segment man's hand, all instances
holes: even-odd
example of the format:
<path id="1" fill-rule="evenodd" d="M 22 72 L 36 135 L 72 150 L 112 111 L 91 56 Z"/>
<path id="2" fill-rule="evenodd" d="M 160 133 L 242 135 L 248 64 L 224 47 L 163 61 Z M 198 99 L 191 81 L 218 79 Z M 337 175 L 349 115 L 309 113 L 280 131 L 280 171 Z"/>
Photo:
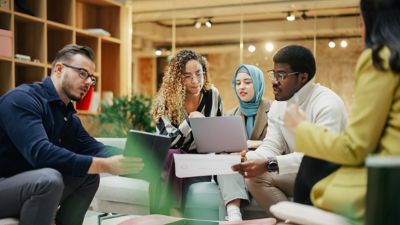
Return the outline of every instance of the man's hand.
<path id="1" fill-rule="evenodd" d="M 251 178 L 259 175 L 267 171 L 265 166 L 267 161 L 262 159 L 254 160 L 247 161 L 246 155 L 246 151 L 242 151 L 241 154 L 241 163 L 232 166 L 232 170 L 239 172 L 240 174 L 246 178 Z"/>
<path id="2" fill-rule="evenodd" d="M 96 158 L 98 157 L 93 158 L 93 160 L 88 172 L 89 174 L 108 173 L 115 175 L 133 174 L 138 173 L 141 171 L 144 165 L 141 158 L 135 157 L 125 157 L 121 155 L 116 155 L 111 157 L 105 158 Z"/>

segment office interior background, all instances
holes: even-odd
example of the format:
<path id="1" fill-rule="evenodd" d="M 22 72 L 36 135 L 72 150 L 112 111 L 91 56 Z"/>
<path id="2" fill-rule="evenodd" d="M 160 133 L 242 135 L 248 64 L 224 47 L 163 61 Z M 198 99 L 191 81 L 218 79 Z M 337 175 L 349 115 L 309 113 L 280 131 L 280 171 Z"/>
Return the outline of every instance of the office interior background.
<path id="1" fill-rule="evenodd" d="M 362 23 L 357 0 L 127 0 L 123 1 L 103 0 L 0 0 L 0 95 L 21 84 L 39 81 L 51 71 L 51 62 L 57 51 L 67 44 L 74 43 L 90 46 L 96 52 L 96 75 L 99 81 L 92 93 L 90 106 L 81 108 L 77 112 L 91 133 L 95 135 L 96 125 L 89 117 L 101 113 L 101 102 L 110 101 L 110 98 L 136 94 L 142 94 L 153 97 L 156 93 L 162 78 L 164 69 L 172 55 L 182 49 L 192 49 L 207 57 L 209 64 L 209 75 L 214 85 L 219 89 L 226 112 L 238 103 L 232 87 L 231 80 L 237 66 L 241 63 L 257 65 L 264 73 L 273 67 L 272 57 L 277 50 L 285 45 L 296 44 L 308 47 L 315 55 L 317 63 L 316 81 L 332 89 L 342 97 L 349 112 L 353 97 L 355 78 L 354 70 L 357 58 L 363 49 L 362 42 Z M 266 85 L 265 98 L 273 99 L 271 81 L 265 76 Z"/>

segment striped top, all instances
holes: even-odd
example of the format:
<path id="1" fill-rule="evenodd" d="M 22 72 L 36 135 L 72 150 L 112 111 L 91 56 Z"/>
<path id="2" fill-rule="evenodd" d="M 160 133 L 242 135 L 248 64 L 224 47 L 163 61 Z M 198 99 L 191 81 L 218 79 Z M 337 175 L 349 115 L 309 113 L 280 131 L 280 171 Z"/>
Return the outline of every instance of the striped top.
<path id="1" fill-rule="evenodd" d="M 196 145 L 195 145 L 189 122 L 188 117 L 179 125 L 171 123 L 170 119 L 165 116 L 162 116 L 156 125 L 157 132 L 158 134 L 167 135 L 171 138 L 171 148 L 179 148 L 187 152 L 193 153 L 197 153 Z M 207 91 L 202 90 L 202 94 L 199 105 L 197 110 L 207 117 L 223 116 L 222 101 L 217 89 L 213 86 Z"/>

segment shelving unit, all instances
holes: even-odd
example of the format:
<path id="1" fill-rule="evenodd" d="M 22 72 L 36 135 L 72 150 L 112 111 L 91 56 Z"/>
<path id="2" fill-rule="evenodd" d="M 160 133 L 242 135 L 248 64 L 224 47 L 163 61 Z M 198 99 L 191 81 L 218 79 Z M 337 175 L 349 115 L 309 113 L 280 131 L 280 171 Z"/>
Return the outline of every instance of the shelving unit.
<path id="1" fill-rule="evenodd" d="M 0 8 L 0 29 L 10 31 L 12 35 L 12 56 L 0 56 L 0 95 L 21 84 L 40 81 L 51 72 L 51 63 L 58 51 L 67 44 L 74 43 L 91 47 L 96 55 L 96 67 L 95 76 L 99 79 L 94 90 L 100 93 L 111 90 L 115 97 L 128 94 L 127 76 L 131 74 L 130 64 L 131 52 L 126 50 L 130 47 L 130 37 L 128 37 L 131 23 L 126 21 L 129 17 L 129 11 L 125 5 L 111 0 L 22 0 L 9 0 L 9 8 Z M 92 34 L 85 29 L 100 28 L 110 33 L 110 37 Z M 30 61 L 15 59 L 15 54 L 23 54 L 31 57 Z M 94 113 L 82 111 L 81 114 L 85 115 Z"/>

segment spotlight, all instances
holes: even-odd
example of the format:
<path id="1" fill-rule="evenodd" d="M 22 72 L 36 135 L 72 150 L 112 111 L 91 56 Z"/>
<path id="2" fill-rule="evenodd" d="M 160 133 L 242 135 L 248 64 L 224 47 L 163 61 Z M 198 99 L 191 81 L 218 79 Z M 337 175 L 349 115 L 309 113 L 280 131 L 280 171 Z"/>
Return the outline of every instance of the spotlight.
<path id="1" fill-rule="evenodd" d="M 303 10 L 301 16 L 302 19 L 304 20 L 308 19 L 308 16 L 306 14 L 306 10 Z"/>
<path id="2" fill-rule="evenodd" d="M 335 48 L 336 44 L 332 39 L 328 44 L 329 48 Z"/>
<path id="3" fill-rule="evenodd" d="M 292 13 L 294 12 L 288 12 L 287 17 L 286 16 L 287 21 L 291 21 L 289 22 L 295 21 L 296 18 L 294 14 Z"/>
<path id="4" fill-rule="evenodd" d="M 160 49 L 156 49 L 155 52 L 156 57 L 157 56 L 161 56 L 162 52 Z"/>
<path id="5" fill-rule="evenodd" d="M 202 25 L 199 19 L 197 19 L 194 24 L 194 26 L 196 29 L 200 29 Z"/>
<path id="6" fill-rule="evenodd" d="M 265 44 L 265 50 L 268 52 L 272 52 L 274 50 L 274 46 L 273 43 L 269 42 Z"/>
<path id="7" fill-rule="evenodd" d="M 346 40 L 342 40 L 340 43 L 340 45 L 342 48 L 346 48 L 348 46 L 348 42 Z"/>
<path id="8" fill-rule="evenodd" d="M 248 46 L 248 50 L 251 54 L 252 53 L 256 51 L 256 47 L 255 46 L 251 44 L 251 45 Z"/>
<path id="9" fill-rule="evenodd" d="M 206 27 L 211 28 L 212 26 L 211 18 L 210 19 L 209 17 L 205 23 Z"/>

